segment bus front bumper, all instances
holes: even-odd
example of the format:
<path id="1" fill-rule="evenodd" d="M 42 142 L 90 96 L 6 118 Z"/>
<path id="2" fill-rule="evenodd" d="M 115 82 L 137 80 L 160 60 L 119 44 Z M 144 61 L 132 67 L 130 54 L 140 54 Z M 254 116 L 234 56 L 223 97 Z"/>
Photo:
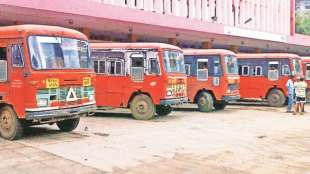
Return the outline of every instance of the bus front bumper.
<path id="1" fill-rule="evenodd" d="M 227 102 L 231 101 L 235 101 L 240 99 L 240 95 L 225 95 L 227 96 L 223 96 L 222 99 L 222 100 Z"/>
<path id="2" fill-rule="evenodd" d="M 83 106 L 79 106 L 67 108 L 58 108 L 54 107 L 48 108 L 42 108 L 26 109 L 26 120 L 37 120 L 39 121 L 44 120 L 63 119 L 75 118 L 80 116 L 82 115 L 86 115 L 92 113 L 96 111 L 96 106 L 94 102 L 91 103 L 82 105 Z"/>
<path id="3" fill-rule="evenodd" d="M 160 105 L 176 105 L 186 103 L 188 102 L 188 98 L 186 97 L 181 97 L 181 98 L 165 99 L 161 99 L 160 101 Z"/>

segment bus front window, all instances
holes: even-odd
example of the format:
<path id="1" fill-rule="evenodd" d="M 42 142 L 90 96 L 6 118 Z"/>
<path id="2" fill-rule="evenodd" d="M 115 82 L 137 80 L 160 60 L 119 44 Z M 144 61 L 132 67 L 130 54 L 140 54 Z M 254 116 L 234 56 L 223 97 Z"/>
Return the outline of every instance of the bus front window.
<path id="1" fill-rule="evenodd" d="M 293 59 L 292 63 L 293 61 L 293 66 L 295 75 L 299 75 L 302 74 L 301 67 L 301 61 L 297 59 Z"/>
<path id="2" fill-rule="evenodd" d="M 237 58 L 234 56 L 230 55 L 226 55 L 224 58 L 225 61 L 226 73 L 232 75 L 238 75 L 238 69 Z"/>
<path id="3" fill-rule="evenodd" d="M 42 36 L 30 36 L 28 39 L 29 49 L 32 67 L 37 70 L 48 69 L 75 69 L 86 68 L 86 69 L 90 68 L 90 60 L 88 43 L 85 41 L 75 39 L 58 37 Z"/>
<path id="4" fill-rule="evenodd" d="M 185 73 L 184 61 L 184 57 L 182 53 L 178 51 L 167 50 L 166 52 L 165 50 L 163 54 L 164 62 L 165 71 L 169 73 Z"/>

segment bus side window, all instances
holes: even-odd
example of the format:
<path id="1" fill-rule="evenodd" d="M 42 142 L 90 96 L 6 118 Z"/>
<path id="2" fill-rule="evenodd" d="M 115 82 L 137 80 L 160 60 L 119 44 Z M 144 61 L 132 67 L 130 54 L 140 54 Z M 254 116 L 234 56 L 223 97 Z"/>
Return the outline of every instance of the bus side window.
<path id="1" fill-rule="evenodd" d="M 241 75 L 244 76 L 249 76 L 250 74 L 250 67 L 246 65 L 243 65 L 241 68 Z"/>
<path id="2" fill-rule="evenodd" d="M 221 66 L 220 61 L 218 58 L 214 60 L 214 74 L 212 75 L 217 76 L 221 76 L 222 74 Z"/>
<path id="3" fill-rule="evenodd" d="M 262 70 L 262 66 L 255 66 L 254 76 L 262 76 L 263 75 Z"/>
<path id="4" fill-rule="evenodd" d="M 197 76 L 198 80 L 208 80 L 208 60 L 198 60 L 197 63 Z"/>
<path id="5" fill-rule="evenodd" d="M 187 76 L 190 76 L 191 74 L 191 65 L 189 64 L 185 64 L 185 71 Z"/>
<path id="6" fill-rule="evenodd" d="M 289 76 L 290 74 L 290 70 L 289 65 L 282 65 L 282 75 L 285 76 Z"/>
<path id="7" fill-rule="evenodd" d="M 0 81 L 7 81 L 7 48 L 5 47 L 0 47 Z"/>
<path id="8" fill-rule="evenodd" d="M 106 73 L 106 64 L 105 60 L 95 60 L 94 63 L 94 71 L 97 73 L 102 74 Z"/>
<path id="9" fill-rule="evenodd" d="M 148 67 L 149 71 L 148 69 L 149 74 L 160 74 L 159 64 L 156 58 L 150 58 L 149 61 L 149 69 Z"/>
<path id="10" fill-rule="evenodd" d="M 131 71 L 130 69 L 131 78 L 134 82 L 135 81 L 139 82 L 144 80 L 144 70 L 145 68 L 144 63 L 145 59 L 145 55 L 140 53 L 133 53 L 130 55 L 131 61 Z"/>
<path id="11" fill-rule="evenodd" d="M 20 44 L 15 44 L 17 45 L 12 45 L 12 61 L 13 67 L 22 67 L 24 66 L 23 57 L 23 50 Z"/>
<path id="12" fill-rule="evenodd" d="M 109 61 L 109 66 L 110 64 L 109 69 L 109 74 L 114 75 L 122 75 L 123 70 L 122 69 L 122 62 L 117 60 L 111 60 L 113 61 Z"/>
<path id="13" fill-rule="evenodd" d="M 310 64 L 306 64 L 306 71 L 305 76 L 306 80 L 310 80 Z"/>

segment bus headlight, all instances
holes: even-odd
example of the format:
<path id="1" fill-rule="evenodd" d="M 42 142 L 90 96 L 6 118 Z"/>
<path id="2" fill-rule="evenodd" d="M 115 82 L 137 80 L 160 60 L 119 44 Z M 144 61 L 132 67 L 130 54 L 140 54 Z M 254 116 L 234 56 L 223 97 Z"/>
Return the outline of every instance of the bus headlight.
<path id="1" fill-rule="evenodd" d="M 172 96 L 172 90 L 168 89 L 170 90 L 167 90 L 166 96 Z"/>
<path id="2" fill-rule="evenodd" d="M 90 94 L 89 97 L 89 101 L 95 101 L 95 99 L 94 94 Z"/>
<path id="3" fill-rule="evenodd" d="M 44 107 L 48 106 L 48 99 L 46 98 L 39 98 L 38 97 L 37 102 L 38 107 Z"/>

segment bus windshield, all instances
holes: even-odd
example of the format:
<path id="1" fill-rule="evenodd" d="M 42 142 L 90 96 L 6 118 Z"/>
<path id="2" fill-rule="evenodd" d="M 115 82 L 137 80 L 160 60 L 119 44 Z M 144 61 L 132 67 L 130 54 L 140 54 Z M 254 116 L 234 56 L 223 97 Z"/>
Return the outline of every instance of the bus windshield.
<path id="1" fill-rule="evenodd" d="M 80 40 L 68 38 L 59 37 L 43 36 L 30 36 L 28 39 L 29 49 L 32 67 L 37 70 L 50 69 L 79 69 L 83 68 L 87 69 L 91 68 L 88 42 Z"/>
<path id="2" fill-rule="evenodd" d="M 238 75 L 238 69 L 237 58 L 234 56 L 230 55 L 226 55 L 224 58 L 225 62 L 226 72 L 228 74 L 234 75 Z"/>
<path id="3" fill-rule="evenodd" d="M 295 74 L 298 75 L 302 74 L 301 67 L 301 61 L 298 59 L 293 59 L 292 63 L 293 61 L 293 66 Z"/>
<path id="4" fill-rule="evenodd" d="M 166 50 L 163 54 L 164 62 L 165 71 L 169 73 L 185 73 L 184 61 L 184 57 L 182 53 L 179 51 Z"/>

